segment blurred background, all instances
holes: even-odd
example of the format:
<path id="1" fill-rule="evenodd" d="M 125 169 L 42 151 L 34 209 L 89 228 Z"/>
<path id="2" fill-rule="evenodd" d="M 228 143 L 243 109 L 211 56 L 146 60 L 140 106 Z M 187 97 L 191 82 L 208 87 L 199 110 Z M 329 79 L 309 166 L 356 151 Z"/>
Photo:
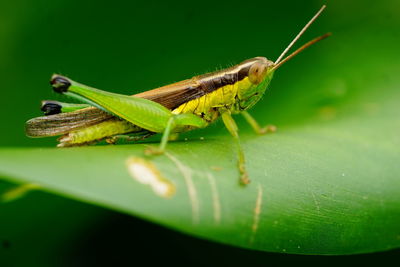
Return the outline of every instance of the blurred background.
<path id="1" fill-rule="evenodd" d="M 342 107 L 336 116 L 351 109 L 351 100 L 370 94 L 381 96 L 386 94 L 385 83 L 396 89 L 399 61 L 398 45 L 400 40 L 400 1 L 379 1 L 321 1 L 317 0 L 285 1 L 200 1 L 196 2 L 142 1 L 15 0 L 0 2 L 0 78 L 3 103 L 0 107 L 0 115 L 3 122 L 0 133 L 0 146 L 24 147 L 31 146 L 55 146 L 55 138 L 41 139 L 28 139 L 24 133 L 24 121 L 40 115 L 40 101 L 44 99 L 64 99 L 52 92 L 48 82 L 52 73 L 60 73 L 82 83 L 113 92 L 132 94 L 233 65 L 251 57 L 262 56 L 275 60 L 301 28 L 323 4 L 329 5 L 324 13 L 301 39 L 298 45 L 328 31 L 333 32 L 333 36 L 309 49 L 280 69 L 276 75 L 266 96 L 254 109 L 255 117 L 287 128 L 319 116 L 331 116 L 330 110 L 320 110 L 323 105 Z M 153 263 L 171 262 L 201 265 L 252 262 L 254 266 L 276 261 L 289 263 L 300 262 L 324 262 L 324 257 L 291 256 L 249 251 L 211 243 L 182 235 L 131 217 L 44 193 L 34 192 L 25 199 L 0 206 L 0 266 L 87 266 L 128 262 L 133 265 L 140 259 Z M 398 250 L 382 253 L 334 258 L 329 261 L 379 261 L 388 257 L 398 257 Z M 223 127 L 214 126 L 195 134 L 225 134 Z M 364 84 L 376 84 L 380 90 L 366 91 Z M 0 189 L 4 190 L 12 186 L 0 180 Z M 307 84 L 312 85 L 310 91 L 304 92 Z M 296 83 L 302 83 L 302 88 L 296 87 Z"/>

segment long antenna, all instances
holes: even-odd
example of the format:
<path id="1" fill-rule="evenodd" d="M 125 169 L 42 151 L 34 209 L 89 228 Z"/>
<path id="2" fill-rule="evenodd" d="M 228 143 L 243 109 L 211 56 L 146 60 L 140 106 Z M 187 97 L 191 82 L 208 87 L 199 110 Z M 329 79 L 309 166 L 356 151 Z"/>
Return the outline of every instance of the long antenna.
<path id="1" fill-rule="evenodd" d="M 326 5 L 323 5 L 320 9 L 313 17 L 303 28 L 298 34 L 287 47 L 278 58 L 275 62 L 275 64 L 278 64 L 280 61 L 285 55 L 289 50 L 303 34 L 309 27 L 318 17 L 321 13 L 326 7 Z"/>
<path id="2" fill-rule="evenodd" d="M 332 34 L 329 32 L 312 40 L 308 42 L 299 48 L 291 54 L 277 64 L 274 65 L 272 69 L 275 70 L 277 69 L 286 62 L 310 46 L 330 36 Z"/>

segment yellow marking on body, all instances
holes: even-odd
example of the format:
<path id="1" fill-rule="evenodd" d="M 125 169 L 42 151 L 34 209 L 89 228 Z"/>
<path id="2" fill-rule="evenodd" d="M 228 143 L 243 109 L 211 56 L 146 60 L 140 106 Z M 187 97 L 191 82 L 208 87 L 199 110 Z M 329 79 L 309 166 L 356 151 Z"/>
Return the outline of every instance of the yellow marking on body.
<path id="1" fill-rule="evenodd" d="M 192 221 L 195 225 L 199 223 L 199 202 L 195 185 L 192 178 L 192 171 L 189 167 L 185 165 L 175 157 L 166 151 L 165 154 L 170 160 L 174 162 L 174 163 L 182 174 L 186 183 L 187 188 L 191 206 L 192 212 Z"/>
<path id="2" fill-rule="evenodd" d="M 153 163 L 149 161 L 142 158 L 136 157 L 129 157 L 126 162 L 127 169 L 132 178 L 139 182 L 150 186 L 155 194 L 164 198 L 168 198 L 175 194 L 176 190 L 174 185 L 168 180 L 162 176 L 160 172 Z"/>
<path id="3" fill-rule="evenodd" d="M 221 219 L 221 207 L 218 190 L 216 182 L 214 177 L 211 173 L 207 173 L 208 180 L 211 188 L 213 203 L 213 208 L 214 214 L 213 212 L 215 222 L 218 224 L 220 223 Z"/>
<path id="4" fill-rule="evenodd" d="M 236 101 L 236 97 L 241 90 L 245 90 L 249 88 L 253 85 L 247 77 L 242 80 L 232 85 L 227 85 L 205 95 L 187 102 L 181 105 L 172 111 L 173 114 L 190 113 L 195 114 L 201 116 L 204 114 L 204 118 L 208 121 L 212 121 L 216 119 L 214 108 L 227 107 L 232 106 Z"/>
<path id="5" fill-rule="evenodd" d="M 212 92 L 208 94 L 201 98 L 204 98 L 204 107 L 215 107 L 216 104 L 220 102 L 220 98 L 218 90 Z"/>
<path id="6" fill-rule="evenodd" d="M 221 89 L 225 90 L 223 91 L 225 99 L 229 104 L 235 102 L 235 98 L 237 94 L 237 88 L 241 82 L 242 81 L 238 82 L 233 85 L 229 85 L 225 86 Z"/>
<path id="7" fill-rule="evenodd" d="M 249 89 L 251 87 L 256 87 L 255 85 L 251 83 L 248 77 L 245 78 L 238 83 L 237 82 L 238 89 L 237 87 L 237 92 L 240 93 L 241 91 Z"/>
<path id="8" fill-rule="evenodd" d="M 194 110 L 194 114 L 199 114 L 202 113 L 197 111 L 199 110 L 204 110 L 205 104 L 206 101 L 205 101 L 207 97 L 207 95 L 204 96 L 199 98 L 198 101 L 197 107 Z"/>
<path id="9" fill-rule="evenodd" d="M 253 243 L 256 234 L 259 226 L 260 217 L 262 204 L 262 200 L 263 190 L 260 184 L 258 186 L 258 192 L 255 206 L 254 210 L 253 223 L 251 228 L 252 232 L 251 238 L 250 239 L 250 243 Z"/>

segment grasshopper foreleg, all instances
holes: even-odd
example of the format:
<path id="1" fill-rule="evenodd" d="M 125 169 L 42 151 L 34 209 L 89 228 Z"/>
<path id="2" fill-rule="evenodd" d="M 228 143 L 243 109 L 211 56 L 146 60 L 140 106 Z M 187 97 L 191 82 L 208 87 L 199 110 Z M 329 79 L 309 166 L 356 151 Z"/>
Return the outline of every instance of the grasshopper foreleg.
<path id="1" fill-rule="evenodd" d="M 240 141 L 237 124 L 235 122 L 231 115 L 230 111 L 222 111 L 221 114 L 222 119 L 226 127 L 230 133 L 234 138 L 237 144 L 238 154 L 238 165 L 240 173 L 240 180 L 241 184 L 249 184 L 250 180 L 245 166 L 245 158 L 243 150 Z"/>
<path id="2" fill-rule="evenodd" d="M 250 125 L 256 133 L 261 135 L 263 134 L 276 132 L 277 128 L 275 125 L 267 125 L 263 127 L 261 127 L 258 123 L 247 111 L 246 111 L 241 112 L 241 113 L 245 119 Z"/>

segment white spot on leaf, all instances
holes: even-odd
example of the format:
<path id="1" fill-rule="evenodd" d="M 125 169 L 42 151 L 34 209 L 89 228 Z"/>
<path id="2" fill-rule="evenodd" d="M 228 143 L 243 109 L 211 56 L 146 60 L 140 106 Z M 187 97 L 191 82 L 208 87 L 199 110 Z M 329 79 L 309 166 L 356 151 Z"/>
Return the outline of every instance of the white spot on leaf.
<path id="1" fill-rule="evenodd" d="M 172 183 L 162 176 L 158 169 L 156 168 L 154 164 L 149 161 L 142 158 L 136 157 L 129 157 L 126 162 L 128 171 L 132 178 L 139 182 L 150 186 L 155 194 L 159 195 L 159 196 L 167 198 L 172 196 L 176 192 L 175 187 Z"/>

